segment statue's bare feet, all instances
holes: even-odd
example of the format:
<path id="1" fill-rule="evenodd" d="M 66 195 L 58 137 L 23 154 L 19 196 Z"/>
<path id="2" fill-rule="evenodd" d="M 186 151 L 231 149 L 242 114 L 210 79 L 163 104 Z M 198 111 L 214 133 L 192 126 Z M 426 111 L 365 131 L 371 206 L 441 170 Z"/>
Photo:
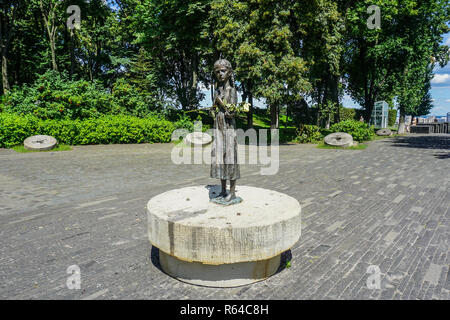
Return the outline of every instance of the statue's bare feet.
<path id="1" fill-rule="evenodd" d="M 226 191 L 222 191 L 214 198 L 223 198 L 227 196 L 227 192 Z"/>
<path id="2" fill-rule="evenodd" d="M 231 193 L 223 199 L 226 200 L 224 201 L 228 202 L 236 198 L 235 193 Z"/>

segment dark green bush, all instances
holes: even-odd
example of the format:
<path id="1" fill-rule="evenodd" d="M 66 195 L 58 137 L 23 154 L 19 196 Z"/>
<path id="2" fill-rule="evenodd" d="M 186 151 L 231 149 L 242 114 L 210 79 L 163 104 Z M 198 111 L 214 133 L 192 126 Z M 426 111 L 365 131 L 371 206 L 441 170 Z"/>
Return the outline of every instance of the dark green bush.
<path id="1" fill-rule="evenodd" d="M 303 143 L 314 143 L 320 141 L 322 137 L 319 126 L 313 125 L 300 125 L 300 128 L 298 129 L 297 136 L 295 139 L 296 142 Z"/>
<path id="2" fill-rule="evenodd" d="M 148 116 L 152 111 L 160 109 L 160 103 L 157 98 L 153 95 L 147 92 L 141 90 L 135 87 L 123 79 L 118 79 L 113 87 L 112 94 L 113 102 L 121 112 L 127 114 L 142 117 Z"/>
<path id="3" fill-rule="evenodd" d="M 339 114 L 340 118 L 341 121 L 352 120 L 357 120 L 356 117 L 356 109 L 350 108 L 341 107 L 339 110 Z"/>
<path id="4" fill-rule="evenodd" d="M 345 132 L 351 135 L 355 141 L 360 142 L 370 140 L 373 135 L 374 137 L 374 131 L 373 127 L 369 127 L 366 123 L 354 120 L 347 120 L 335 124 L 330 127 L 331 132 Z"/>
<path id="5" fill-rule="evenodd" d="M 142 92 L 123 80 L 117 80 L 111 94 L 98 83 L 81 80 L 70 80 L 67 74 L 54 71 L 49 71 L 42 75 L 31 85 L 25 85 L 21 87 L 14 87 L 3 102 L 5 112 L 15 113 L 25 115 L 30 114 L 42 119 L 82 119 L 98 117 L 107 114 L 115 115 L 122 114 L 141 116 L 147 116 L 153 110 L 158 109 L 158 102 L 151 94 Z"/>
<path id="6" fill-rule="evenodd" d="M 25 139 L 32 134 L 30 133 L 36 133 L 39 127 L 40 120 L 38 118 L 31 115 L 21 116 L 10 114 L 0 113 L 0 147 L 6 147 L 8 148 L 17 145 L 22 144 Z"/>
<path id="7" fill-rule="evenodd" d="M 0 113 L 0 147 L 5 147 L 9 148 L 23 143 L 24 139 L 30 136 L 39 134 L 50 135 L 56 138 L 59 143 L 73 145 L 124 143 L 154 143 L 159 142 L 163 143 L 171 141 L 171 135 L 175 128 L 174 124 L 166 120 L 159 119 L 155 117 L 141 118 L 126 115 L 110 116 L 81 120 L 43 120 L 31 115 L 22 116 L 14 114 Z"/>
<path id="8" fill-rule="evenodd" d="M 388 127 L 389 125 L 391 127 L 395 125 L 396 121 L 397 113 L 397 109 L 389 109 L 388 118 Z"/>

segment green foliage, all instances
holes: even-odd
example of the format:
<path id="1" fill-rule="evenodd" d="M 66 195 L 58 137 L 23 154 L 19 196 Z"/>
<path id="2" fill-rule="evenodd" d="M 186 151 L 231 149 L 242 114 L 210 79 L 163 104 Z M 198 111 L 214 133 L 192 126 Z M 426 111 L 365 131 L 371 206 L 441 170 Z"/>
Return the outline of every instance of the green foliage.
<path id="1" fill-rule="evenodd" d="M 297 136 L 294 141 L 296 142 L 303 143 L 315 143 L 321 140 L 322 136 L 319 127 L 315 125 L 300 125 Z"/>
<path id="2" fill-rule="evenodd" d="M 352 135 L 353 139 L 354 140 L 359 142 L 366 141 L 370 140 L 373 135 L 374 137 L 374 131 L 373 127 L 369 127 L 366 123 L 354 120 L 347 120 L 335 124 L 331 126 L 330 130 L 333 132 L 344 132 Z"/>
<path id="3" fill-rule="evenodd" d="M 32 150 L 26 149 L 23 145 L 19 145 L 12 147 L 13 150 L 19 153 L 41 152 L 47 152 L 66 151 L 71 151 L 72 149 L 69 145 L 59 144 L 57 146 L 50 150 L 46 150 L 42 151 L 38 150 Z"/>
<path id="4" fill-rule="evenodd" d="M 0 110 L 22 114 L 32 114 L 42 119 L 84 119 L 109 114 L 125 114 L 145 117 L 157 110 L 171 121 L 178 122 L 180 103 L 184 110 L 196 109 L 204 94 L 204 87 L 208 90 L 213 83 L 211 73 L 214 61 L 221 56 L 230 60 L 234 68 L 237 83 L 246 99 L 263 97 L 272 113 L 269 123 L 275 126 L 277 112 L 285 105 L 297 106 L 307 96 L 312 99 L 311 106 L 303 103 L 297 116 L 292 112 L 295 124 L 331 124 L 340 118 L 333 114 L 345 91 L 368 112 L 364 116 L 366 122 L 375 101 L 399 102 L 401 116 L 427 114 L 432 106 L 429 92 L 430 72 L 436 64 L 445 65 L 450 58 L 448 46 L 442 44 L 442 35 L 449 32 L 448 0 L 369 0 L 349 1 L 317 0 L 299 1 L 277 0 L 118 0 L 112 1 L 90 0 L 72 0 L 69 4 L 81 6 L 81 29 L 67 29 L 67 2 L 56 0 L 14 0 L 3 1 L 0 25 L 2 29 L 1 44 L 5 64 L 2 68 L 3 92 L 11 92 L 4 104 L 0 104 Z M 371 29 L 367 27 L 368 9 L 371 4 L 381 8 L 381 28 Z M 50 67 L 62 71 L 62 76 L 54 74 L 48 82 L 40 76 Z M 353 111 L 341 110 L 341 120 L 351 120 Z M 19 85 L 10 91 L 8 83 Z M 181 121 L 178 125 L 185 127 L 190 123 Z M 359 110 L 355 110 L 357 121 L 361 115 Z"/>
<path id="5" fill-rule="evenodd" d="M 297 136 L 297 129 L 292 127 L 293 128 L 288 128 L 290 127 L 286 128 L 280 128 L 279 131 L 279 141 L 280 143 L 284 143 L 295 142 L 295 140 Z M 268 139 L 271 139 L 271 135 L 269 130 Z"/>
<path id="6" fill-rule="evenodd" d="M 341 107 L 339 111 L 340 115 L 340 119 L 341 121 L 352 120 L 358 120 L 356 117 L 356 109 L 351 108 L 347 108 Z"/>
<path id="7" fill-rule="evenodd" d="M 148 116 L 152 111 L 159 110 L 161 109 L 161 105 L 157 98 L 148 91 L 142 90 L 129 83 L 124 79 L 118 79 L 114 85 L 112 92 L 112 99 L 111 103 L 115 106 L 114 110 L 120 110 L 120 112 L 125 114 L 142 117 Z"/>
<path id="8" fill-rule="evenodd" d="M 180 116 L 178 121 L 174 122 L 174 127 L 177 129 L 185 129 L 189 131 L 194 131 L 194 124 L 190 118 L 188 116 L 184 115 L 182 116 Z"/>
<path id="9" fill-rule="evenodd" d="M 306 77 L 307 65 L 304 59 L 298 53 L 298 40 L 296 36 L 298 25 L 294 15 L 299 5 L 286 0 L 249 1 L 217 0 L 212 2 L 211 18 L 214 22 L 214 28 L 212 32 L 217 41 L 217 47 L 224 57 L 230 60 L 235 67 L 235 71 L 239 82 L 257 98 L 264 97 L 271 109 L 272 113 L 276 115 L 280 106 L 293 99 L 298 100 L 302 98 L 302 94 L 308 92 L 312 87 Z M 296 8 L 291 8 L 294 4 Z"/>
<path id="10" fill-rule="evenodd" d="M 355 146 L 347 147 L 342 147 L 332 146 L 322 143 L 318 145 L 317 144 L 317 148 L 322 149 L 335 149 L 352 150 L 363 150 L 367 148 L 369 146 L 366 144 L 359 144 Z"/>
<path id="11" fill-rule="evenodd" d="M 71 145 L 101 144 L 148 143 L 163 143 L 170 142 L 172 133 L 175 128 L 174 124 L 166 120 L 162 120 L 156 117 L 140 118 L 125 115 L 109 116 L 80 120 L 43 120 L 31 115 L 20 116 L 15 114 L 0 113 L 0 147 L 10 148 L 10 147 L 22 144 L 25 139 L 29 136 L 40 134 L 49 135 L 55 137 L 59 143 Z"/>
<path id="12" fill-rule="evenodd" d="M 116 81 L 111 94 L 104 89 L 99 83 L 82 80 L 71 81 L 66 73 L 59 73 L 55 71 L 48 71 L 37 79 L 33 84 L 15 88 L 6 98 L 4 105 L 4 111 L 23 115 L 30 114 L 42 119 L 81 119 L 97 117 L 107 114 L 124 114 L 145 117 L 153 110 L 159 109 L 158 101 L 149 93 L 138 90 L 133 86 L 122 79 Z"/>
<path id="13" fill-rule="evenodd" d="M 0 147 L 4 147 L 8 148 L 17 145 L 22 144 L 25 139 L 35 133 L 37 134 L 40 122 L 40 119 L 31 115 L 20 116 L 12 114 L 0 113 Z"/>
<path id="14" fill-rule="evenodd" d="M 210 11 L 210 0 L 197 0 L 193 1 L 175 0 L 141 0 L 134 7 L 133 27 L 136 31 L 137 43 L 147 49 L 152 55 L 154 74 L 155 79 L 167 96 L 173 97 L 181 104 L 184 110 L 195 108 L 203 97 L 197 82 L 209 79 L 210 74 L 204 64 L 204 60 L 209 60 L 208 67 L 212 64 L 210 39 L 208 32 L 208 18 Z"/>
<path id="15" fill-rule="evenodd" d="M 395 125 L 397 114 L 397 109 L 389 109 L 388 112 L 388 126 L 391 127 Z"/>
<path id="16" fill-rule="evenodd" d="M 97 117 L 102 114 L 111 113 L 118 113 L 121 111 L 113 109 L 118 105 L 113 103 L 112 96 L 97 84 L 82 80 L 76 81 L 70 81 L 65 73 L 61 74 L 55 71 L 49 71 L 42 75 L 31 85 L 25 85 L 21 87 L 15 87 L 7 97 L 5 104 L 5 111 L 24 115 L 31 114 L 42 119 L 81 119 L 91 117 Z"/>

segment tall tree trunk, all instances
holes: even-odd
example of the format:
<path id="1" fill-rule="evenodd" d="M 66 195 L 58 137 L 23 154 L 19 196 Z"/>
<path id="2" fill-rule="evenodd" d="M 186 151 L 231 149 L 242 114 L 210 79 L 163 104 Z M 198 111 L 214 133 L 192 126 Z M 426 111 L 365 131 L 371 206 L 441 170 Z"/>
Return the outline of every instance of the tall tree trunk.
<path id="1" fill-rule="evenodd" d="M 374 107 L 374 101 L 372 99 L 368 98 L 365 102 L 365 110 L 366 110 L 365 114 L 366 116 L 365 121 L 366 123 L 370 123 L 371 118 L 373 109 Z"/>
<path id="2" fill-rule="evenodd" d="M 3 94 L 7 95 L 6 94 L 10 91 L 10 86 L 8 78 L 8 74 L 7 55 L 7 51 L 4 47 L 1 51 L 2 61 L 2 76 Z"/>
<path id="3" fill-rule="evenodd" d="M 270 106 L 271 120 L 271 129 L 278 129 L 279 127 L 279 109 L 277 105 L 272 105 Z"/>
<path id="4" fill-rule="evenodd" d="M 50 47 L 51 51 L 52 67 L 53 70 L 58 71 L 56 59 L 56 28 L 57 30 L 56 21 L 56 14 L 57 8 L 61 3 L 56 1 L 50 8 L 48 12 L 45 11 L 43 1 L 41 0 L 39 1 L 44 24 L 46 28 L 49 39 Z"/>
<path id="5" fill-rule="evenodd" d="M 253 96 L 251 92 L 248 95 L 248 100 L 250 105 L 249 110 L 249 112 L 247 114 L 247 122 L 248 128 L 253 128 Z"/>
<path id="6" fill-rule="evenodd" d="M 52 68 L 54 71 L 58 71 L 58 68 L 56 60 L 56 49 L 55 38 L 54 38 L 50 40 L 51 42 L 50 47 L 51 45 L 51 52 L 52 64 Z"/>
<path id="7" fill-rule="evenodd" d="M 70 79 L 72 80 L 73 78 L 75 66 L 75 62 L 74 45 L 74 34 L 73 30 L 70 30 L 70 42 L 69 46 L 70 54 L 70 62 L 71 60 L 70 69 Z"/>
<path id="8" fill-rule="evenodd" d="M 331 112 L 329 109 L 328 114 L 326 122 L 325 129 L 328 129 L 326 130 L 330 129 L 331 117 Z"/>
<path id="9" fill-rule="evenodd" d="M 399 106 L 400 114 L 399 118 L 399 122 L 398 133 L 400 134 L 405 133 L 405 112 L 403 107 L 401 106 Z"/>
<path id="10" fill-rule="evenodd" d="M 336 123 L 340 122 L 340 111 L 339 90 L 339 76 L 333 75 L 332 77 L 331 75 L 330 88 L 330 95 L 331 100 L 336 106 L 336 108 L 334 116 L 334 122 Z"/>

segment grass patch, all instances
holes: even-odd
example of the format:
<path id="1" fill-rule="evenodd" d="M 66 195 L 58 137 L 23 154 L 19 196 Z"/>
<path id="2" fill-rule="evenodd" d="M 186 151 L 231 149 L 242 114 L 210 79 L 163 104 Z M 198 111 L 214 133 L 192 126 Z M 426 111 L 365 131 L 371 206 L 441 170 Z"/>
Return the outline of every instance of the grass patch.
<path id="1" fill-rule="evenodd" d="M 70 151 L 72 150 L 71 146 L 62 144 L 58 144 L 56 147 L 51 150 L 42 151 L 34 150 L 30 150 L 26 149 L 23 145 L 20 145 L 12 147 L 13 150 L 20 153 L 40 152 L 46 152 L 65 151 Z"/>
<path id="2" fill-rule="evenodd" d="M 371 141 L 375 141 L 384 139 L 389 138 L 393 138 L 407 135 L 405 134 L 393 134 L 389 136 L 378 136 L 376 135 L 371 138 Z"/>
<path id="3" fill-rule="evenodd" d="M 317 145 L 317 148 L 322 149 L 335 149 L 352 150 L 363 150 L 367 148 L 369 146 L 366 144 L 358 144 L 357 146 L 345 147 L 338 147 L 327 145 L 325 143 L 321 143 Z"/>

